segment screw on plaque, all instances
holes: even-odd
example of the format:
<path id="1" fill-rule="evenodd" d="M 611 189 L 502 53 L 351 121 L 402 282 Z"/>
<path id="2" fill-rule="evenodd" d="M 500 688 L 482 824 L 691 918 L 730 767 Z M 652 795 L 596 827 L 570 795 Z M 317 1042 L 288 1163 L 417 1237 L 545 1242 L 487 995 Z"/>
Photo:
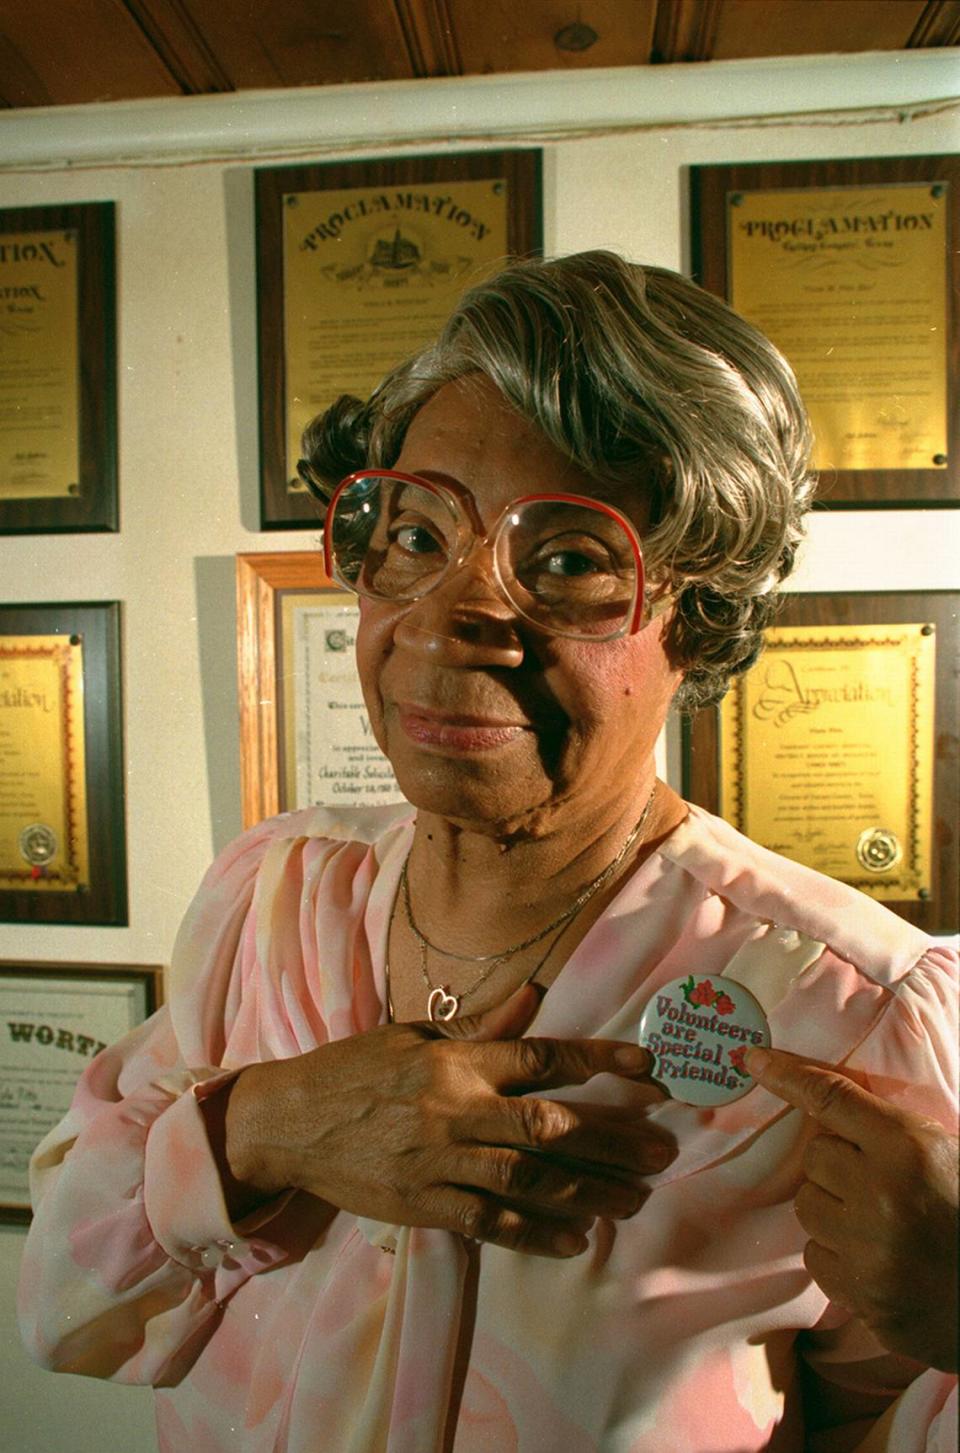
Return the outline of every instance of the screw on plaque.
<path id="1" fill-rule="evenodd" d="M 921 636 L 929 636 L 935 634 L 935 626 L 926 622 L 921 628 Z"/>
<path id="2" fill-rule="evenodd" d="M 741 206 L 744 201 L 744 197 L 742 193 L 737 192 L 730 194 L 729 201 L 732 206 Z"/>
<path id="3" fill-rule="evenodd" d="M 947 463 L 947 456 L 942 453 L 938 453 L 933 456 L 933 464 L 936 466 L 945 466 Z"/>
<path id="4" fill-rule="evenodd" d="M 937 199 L 942 198 L 946 193 L 946 186 L 943 184 L 936 184 L 931 187 L 931 196 Z"/>

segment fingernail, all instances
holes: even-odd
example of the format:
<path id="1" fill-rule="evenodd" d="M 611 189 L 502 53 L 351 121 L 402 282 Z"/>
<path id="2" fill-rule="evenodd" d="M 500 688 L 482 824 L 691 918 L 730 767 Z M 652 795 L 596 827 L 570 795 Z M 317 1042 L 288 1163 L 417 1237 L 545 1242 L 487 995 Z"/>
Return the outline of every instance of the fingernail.
<path id="1" fill-rule="evenodd" d="M 626 1071 L 638 1073 L 644 1072 L 649 1067 L 650 1059 L 648 1051 L 640 1046 L 623 1045 L 614 1050 L 614 1061 L 617 1067 Z"/>
<path id="2" fill-rule="evenodd" d="M 649 1150 L 650 1161 L 654 1174 L 667 1168 L 675 1158 L 676 1150 L 668 1144 L 653 1142 Z"/>
<path id="3" fill-rule="evenodd" d="M 758 1077 L 771 1062 L 771 1058 L 767 1050 L 760 1048 L 749 1048 L 744 1057 L 744 1062 L 749 1073 L 754 1077 Z"/>
<path id="4" fill-rule="evenodd" d="M 561 1256 L 572 1256 L 578 1254 L 587 1248 L 587 1239 L 573 1232 L 561 1232 L 553 1238 L 553 1248 Z"/>

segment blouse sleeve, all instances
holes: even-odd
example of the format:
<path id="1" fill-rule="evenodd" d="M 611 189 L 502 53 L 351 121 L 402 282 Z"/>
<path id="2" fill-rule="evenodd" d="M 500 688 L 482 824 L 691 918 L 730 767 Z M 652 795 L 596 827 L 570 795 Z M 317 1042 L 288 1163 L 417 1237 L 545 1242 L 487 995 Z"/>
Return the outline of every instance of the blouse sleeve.
<path id="1" fill-rule="evenodd" d="M 24 1343 L 36 1360 L 53 1369 L 164 1386 L 180 1380 L 216 1328 L 221 1306 L 245 1280 L 289 1257 L 284 1237 L 297 1196 L 289 1196 L 234 1226 L 229 1219 L 200 1104 L 201 1097 L 230 1078 L 215 1056 L 212 1063 L 197 1062 L 185 1049 L 168 1006 L 97 1057 L 82 1076 L 67 1116 L 38 1146 L 31 1164 L 31 1191 L 35 1211 L 22 1262 L 18 1304 Z M 239 972 L 257 874 L 271 835 L 261 827 L 227 850 L 207 875 L 181 931 L 191 939 L 193 965 L 198 965 L 196 993 L 228 1020 L 234 980 Z M 206 924 L 206 952 L 196 952 Z M 222 1021 L 219 1038 L 223 1044 L 229 1023 Z"/>
<path id="2" fill-rule="evenodd" d="M 811 1453 L 832 1453 L 833 1448 L 856 1449 L 856 1453 L 957 1453 L 957 1377 L 888 1355 L 864 1325 L 831 1305 L 818 1327 L 802 1338 L 804 1360 L 820 1379 L 836 1388 L 840 1402 L 847 1393 L 854 1404 L 876 1399 L 879 1406 L 890 1403 L 881 1417 L 865 1419 L 862 1441 L 850 1440 L 851 1427 L 828 1429 L 810 1439 Z M 945 948 L 931 948 L 897 987 L 896 993 L 875 1027 L 848 1060 L 846 1066 L 863 1072 L 867 1088 L 887 1101 L 937 1121 L 952 1134 L 957 1135 L 957 956 Z"/>

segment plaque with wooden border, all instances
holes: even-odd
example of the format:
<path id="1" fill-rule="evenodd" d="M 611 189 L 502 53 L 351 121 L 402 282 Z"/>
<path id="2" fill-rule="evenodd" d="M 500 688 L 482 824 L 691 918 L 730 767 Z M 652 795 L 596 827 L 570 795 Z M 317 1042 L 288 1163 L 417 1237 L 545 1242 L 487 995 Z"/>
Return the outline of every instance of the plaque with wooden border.
<path id="1" fill-rule="evenodd" d="M 683 722 L 684 793 L 689 800 L 719 814 L 759 844 L 851 884 L 932 934 L 953 934 L 960 926 L 957 837 L 960 782 L 957 743 L 960 592 L 787 594 L 776 625 L 766 632 L 767 647 L 750 672 L 734 680 L 724 702 Z"/>
<path id="2" fill-rule="evenodd" d="M 128 923 L 120 671 L 120 605 L 116 602 L 0 605 L 0 922 L 123 925 Z"/>
<path id="3" fill-rule="evenodd" d="M 99 202 L 0 210 L 0 533 L 33 533 L 118 530 L 114 203 Z"/>
<path id="4" fill-rule="evenodd" d="M 691 262 L 695 280 L 727 301 L 771 338 L 792 365 L 813 426 L 818 507 L 881 508 L 960 504 L 958 417 L 960 346 L 955 308 L 960 291 L 960 156 L 928 155 L 868 159 L 728 164 L 691 168 Z"/>
<path id="5" fill-rule="evenodd" d="M 344 393 L 366 398 L 388 371 L 436 337 L 462 293 L 513 258 L 542 252 L 541 152 L 537 149 L 509 149 L 264 168 L 255 173 L 262 528 L 300 528 L 318 523 L 318 506 L 296 474 L 304 425 Z"/>
<path id="6" fill-rule="evenodd" d="M 319 552 L 268 552 L 237 556 L 238 652 L 243 823 L 246 828 L 276 813 L 314 805 L 335 807 L 389 805 L 404 801 L 389 764 L 373 738 L 353 653 L 359 614 L 359 600 L 326 576 Z"/>

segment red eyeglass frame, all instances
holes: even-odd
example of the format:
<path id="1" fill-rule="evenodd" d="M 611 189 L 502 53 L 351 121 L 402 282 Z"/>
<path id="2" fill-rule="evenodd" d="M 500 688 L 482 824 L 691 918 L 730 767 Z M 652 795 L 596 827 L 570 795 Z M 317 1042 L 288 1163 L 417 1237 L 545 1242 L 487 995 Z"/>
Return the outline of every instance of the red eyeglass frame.
<path id="1" fill-rule="evenodd" d="M 624 513 L 604 501 L 564 492 L 533 493 L 519 497 L 504 507 L 489 531 L 481 533 L 482 526 L 472 497 L 465 489 L 461 500 L 460 492 L 448 484 L 441 485 L 423 477 L 389 469 L 366 469 L 352 472 L 339 483 L 328 503 L 324 518 L 323 539 L 324 573 L 357 595 L 364 594 L 337 572 L 333 558 L 330 523 L 335 506 L 346 489 L 359 480 L 371 477 L 391 479 L 423 488 L 441 499 L 450 496 L 468 511 L 477 544 L 489 545 L 496 539 L 506 515 L 512 510 L 529 503 L 556 502 L 578 504 L 596 510 L 614 520 L 624 529 L 632 550 L 636 571 L 636 591 L 629 624 L 612 635 L 594 638 L 588 635 L 571 639 L 595 639 L 599 642 L 637 633 L 641 626 L 645 603 L 645 572 L 641 544 L 635 527 Z M 424 598 L 415 596 L 410 601 Z"/>

